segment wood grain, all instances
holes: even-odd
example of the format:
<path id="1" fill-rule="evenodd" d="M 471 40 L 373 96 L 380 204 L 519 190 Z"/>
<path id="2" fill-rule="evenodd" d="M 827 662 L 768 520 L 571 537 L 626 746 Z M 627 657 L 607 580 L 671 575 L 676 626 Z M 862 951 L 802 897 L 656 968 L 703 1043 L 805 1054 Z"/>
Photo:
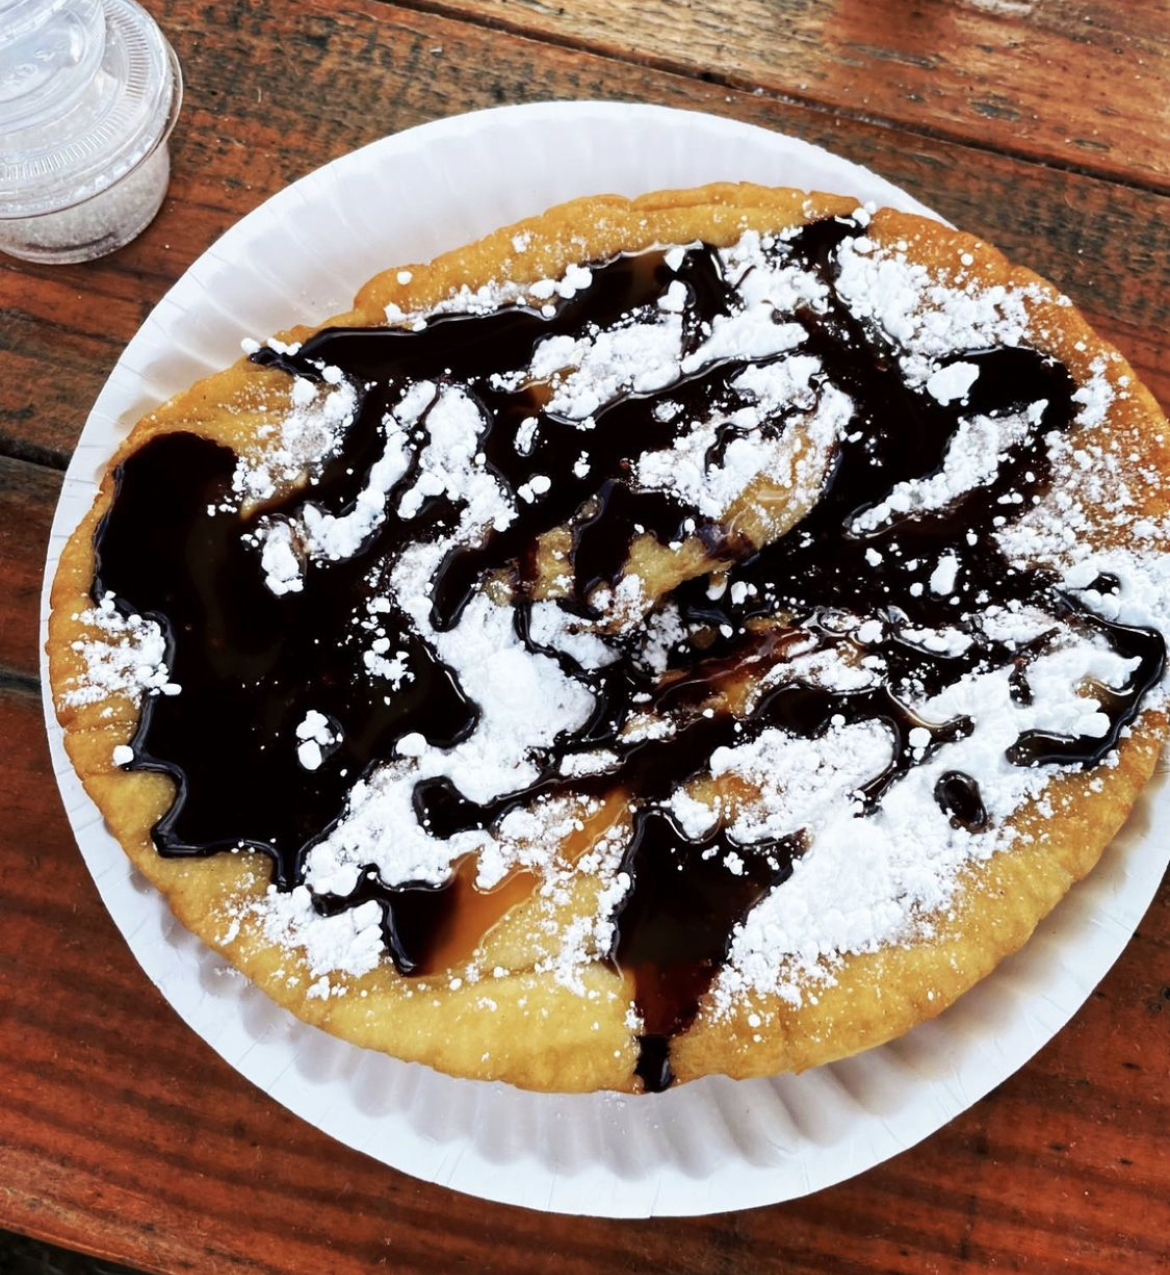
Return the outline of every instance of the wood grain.
<path id="1" fill-rule="evenodd" d="M 1170 324 L 1170 263 L 1164 250 L 1164 227 L 1170 223 L 1170 200 L 1090 177 L 744 93 L 732 93 L 689 79 L 365 0 L 352 0 L 342 10 L 316 0 L 276 10 L 258 2 L 166 0 L 155 9 L 180 55 L 187 75 L 187 101 L 174 143 L 174 178 L 163 212 L 143 237 L 108 260 L 75 268 L 0 264 L 0 355 L 9 374 L 0 379 L 0 451 L 63 465 L 97 392 L 124 345 L 171 282 L 229 225 L 283 185 L 337 155 L 385 134 L 444 114 L 511 101 L 566 97 L 642 100 L 724 114 L 801 136 L 868 165 L 906 187 L 955 223 L 986 237 L 1066 289 L 1104 335 L 1117 342 L 1162 402 L 1170 401 L 1170 371 L 1160 354 L 1159 337 Z"/>
<path id="2" fill-rule="evenodd" d="M 1164 1061 L 1170 1006 L 1157 975 L 1166 968 L 1167 888 L 1118 964 L 1076 1020 L 1023 1071 L 923 1145 L 853 1182 L 789 1205 L 703 1219 L 625 1223 L 552 1217 L 471 1200 L 410 1180 L 334 1143 L 278 1107 L 229 1068 L 173 1014 L 135 964 L 100 904 L 58 806 L 34 695 L 0 691 L 0 737 L 7 741 L 7 813 L 0 831 L 0 1033 L 0 1218 L 4 1224 L 160 1271 L 354 1275 L 383 1267 L 402 1275 L 461 1270 L 493 1271 L 494 1275 L 773 1271 L 791 1275 L 887 1271 L 965 1275 L 1004 1270 L 1091 1275 L 1154 1272 L 1164 1243 L 1166 1204 L 1157 1194 L 1169 1174 Z"/>
<path id="3" fill-rule="evenodd" d="M 504 29 L 688 73 L 734 87 L 746 86 L 865 121 L 879 121 L 1157 189 L 1170 190 L 1170 151 L 1161 143 L 1168 119 L 1165 88 L 1170 69 L 1170 32 L 1159 0 L 878 0 L 649 0 L 636 4 L 615 4 L 610 0 L 418 0 L 422 9 L 477 18 Z"/>
<path id="4" fill-rule="evenodd" d="M 45 550 L 61 481 L 60 474 L 40 466 L 0 457 L 0 578 L 3 582 L 3 600 L 0 606 L 0 682 L 16 680 L 35 685 L 39 656 L 37 631 Z"/>
<path id="5" fill-rule="evenodd" d="M 980 1275 L 1008 1271 L 1039 1275 L 1145 1275 L 1165 1268 L 1170 1230 L 1167 1066 L 1170 1008 L 1170 889 L 1165 887 L 1121 959 L 1072 1024 L 1010 1081 L 919 1147 L 854 1181 L 787 1206 L 685 1221 L 623 1223 L 552 1217 L 466 1199 L 403 1177 L 329 1141 L 255 1091 L 180 1022 L 134 963 L 90 883 L 58 803 L 34 692 L 40 570 L 59 478 L 88 409 L 124 344 L 168 286 L 227 226 L 293 178 L 379 135 L 464 109 L 560 96 L 647 101 L 720 113 L 800 135 L 869 165 L 1064 286 L 1166 402 L 1170 397 L 1168 272 L 1165 126 L 1167 22 L 1161 0 L 704 0 L 703 4 L 624 0 L 341 0 L 282 5 L 254 0 L 147 0 L 183 60 L 188 98 L 174 143 L 174 181 L 160 217 L 140 240 L 102 263 L 49 270 L 0 260 L 0 626 L 0 732 L 6 763 L 0 850 L 0 1223 L 157 1271 L 214 1275 L 490 1271 L 495 1275 L 776 1272 L 785 1275 Z"/>

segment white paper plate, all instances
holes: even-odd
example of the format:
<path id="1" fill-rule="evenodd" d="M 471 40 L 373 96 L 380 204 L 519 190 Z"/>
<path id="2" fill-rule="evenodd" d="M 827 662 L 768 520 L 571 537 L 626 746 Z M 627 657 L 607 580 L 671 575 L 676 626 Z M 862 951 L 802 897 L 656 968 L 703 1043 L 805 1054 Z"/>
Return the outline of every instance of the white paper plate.
<path id="1" fill-rule="evenodd" d="M 1149 832 L 1170 815 L 1170 796 L 1159 779 L 1092 877 L 1073 890 L 1022 951 L 940 1017 L 891 1044 L 803 1075 L 739 1082 L 714 1077 L 657 1096 L 533 1095 L 502 1085 L 457 1080 L 335 1040 L 277 1007 L 174 921 L 163 899 L 135 873 L 71 770 L 49 700 L 47 667 L 42 663 L 46 718 L 55 770 L 74 833 L 106 906 L 145 971 L 182 1018 L 238 1071 L 305 1120 L 339 1140 L 409 1174 L 479 1196 L 549 1211 L 632 1217 L 713 1213 L 792 1199 L 862 1172 L 932 1133 L 1018 1069 L 1068 1021 L 1119 955 L 1152 898 L 1168 860 L 1168 841 Z M 413 128 L 339 159 L 283 190 L 232 228 L 187 271 L 130 342 L 93 408 L 67 473 L 51 536 L 42 611 L 42 637 L 48 612 L 48 588 L 63 543 L 93 499 L 96 481 L 117 444 L 144 411 L 237 356 L 240 340 L 343 311 L 364 279 L 394 263 L 425 259 L 570 197 L 605 192 L 628 194 L 726 179 L 824 189 L 927 214 L 912 197 L 864 169 L 800 141 L 717 117 L 642 105 L 553 103 L 480 112 Z"/>

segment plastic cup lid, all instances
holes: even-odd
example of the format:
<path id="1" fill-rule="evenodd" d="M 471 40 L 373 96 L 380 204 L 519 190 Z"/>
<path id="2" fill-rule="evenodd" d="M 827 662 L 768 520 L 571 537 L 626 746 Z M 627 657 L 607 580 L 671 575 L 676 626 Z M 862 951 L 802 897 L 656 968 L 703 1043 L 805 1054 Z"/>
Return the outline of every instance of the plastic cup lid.
<path id="1" fill-rule="evenodd" d="M 142 161 L 171 131 L 181 100 L 181 74 L 174 53 L 150 15 L 133 0 L 0 0 L 0 218 L 27 217 L 71 207 L 109 187 Z"/>

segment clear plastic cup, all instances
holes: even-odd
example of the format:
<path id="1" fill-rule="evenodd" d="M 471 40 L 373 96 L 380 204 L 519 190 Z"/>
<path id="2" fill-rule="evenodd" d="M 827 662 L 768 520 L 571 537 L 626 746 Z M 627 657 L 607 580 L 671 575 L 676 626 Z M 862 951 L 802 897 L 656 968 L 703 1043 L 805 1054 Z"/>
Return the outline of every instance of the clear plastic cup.
<path id="1" fill-rule="evenodd" d="M 86 261 L 113 251 L 141 233 L 162 204 L 169 180 L 168 138 L 181 108 L 182 82 L 178 60 L 152 18 L 133 0 L 0 0 L 0 251 L 29 260 L 58 263 Z"/>

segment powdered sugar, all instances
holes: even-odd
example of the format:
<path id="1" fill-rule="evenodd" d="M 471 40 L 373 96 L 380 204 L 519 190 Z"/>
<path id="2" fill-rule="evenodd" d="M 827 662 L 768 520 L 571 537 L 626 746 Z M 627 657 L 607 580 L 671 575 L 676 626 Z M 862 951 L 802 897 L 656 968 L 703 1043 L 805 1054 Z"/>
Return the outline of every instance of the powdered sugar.
<path id="1" fill-rule="evenodd" d="M 1023 412 L 1000 417 L 976 416 L 962 419 L 948 445 L 941 468 L 931 476 L 897 483 L 882 501 L 857 515 L 851 524 L 855 534 L 864 534 L 881 528 L 903 516 L 943 509 L 967 492 L 992 483 L 1008 450 L 1024 440 L 1039 422 L 1046 403 L 1040 401 Z"/>
<path id="2" fill-rule="evenodd" d="M 75 640 L 71 645 L 84 663 L 84 670 L 68 682 L 57 701 L 64 706 L 79 707 L 97 703 L 113 696 L 124 696 L 137 707 L 145 695 L 177 695 L 181 688 L 171 680 L 165 661 L 166 641 L 158 624 L 135 614 L 123 615 L 116 608 L 114 595 L 108 592 L 96 606 L 86 609 L 75 618 L 97 632 L 94 636 Z"/>
<path id="3" fill-rule="evenodd" d="M 741 799 L 728 825 L 731 838 L 745 846 L 819 827 L 838 806 L 859 807 L 856 790 L 890 761 L 891 736 L 878 722 L 863 722 L 832 728 L 817 740 L 796 737 L 776 729 L 766 730 L 747 744 L 717 749 L 712 755 L 709 768 L 712 776 L 737 775 L 758 790 L 754 798 Z M 714 825 L 721 813 L 717 808 L 704 807 L 680 791 L 671 799 L 671 809 L 688 835 L 704 834 Z"/>
<path id="4" fill-rule="evenodd" d="M 965 399 L 971 387 L 979 376 L 979 368 L 977 364 L 960 361 L 948 365 L 934 372 L 926 381 L 926 389 L 937 401 L 945 405 L 957 400 Z"/>
<path id="5" fill-rule="evenodd" d="M 528 652 L 514 628 L 511 607 L 498 605 L 485 595 L 476 596 L 468 604 L 455 628 L 437 633 L 430 625 L 430 599 L 421 583 L 432 575 L 429 568 L 444 545 L 410 549 L 393 573 L 393 585 L 405 610 L 432 644 L 441 660 L 466 685 L 473 686 L 480 719 L 470 737 L 435 759 L 439 772 L 448 774 L 466 797 L 483 802 L 532 782 L 539 772 L 530 758 L 534 750 L 548 747 L 560 731 L 574 729 L 586 719 L 593 707 L 593 697 L 583 685 L 567 676 L 552 657 Z"/>
<path id="6" fill-rule="evenodd" d="M 529 635 L 537 645 L 569 656 L 585 669 L 598 669 L 614 662 L 618 654 L 604 638 L 591 630 L 586 622 L 567 611 L 555 602 L 537 602 L 530 608 Z"/>
<path id="7" fill-rule="evenodd" d="M 319 386 L 302 377 L 292 382 L 289 408 L 281 417 L 277 432 L 272 436 L 270 427 L 262 427 L 258 436 L 265 445 L 259 453 L 240 459 L 233 480 L 234 491 L 241 500 L 262 501 L 272 498 L 277 491 L 300 480 L 332 455 L 344 431 L 353 421 L 357 400 L 354 388 L 346 382 L 333 383 L 326 377 Z"/>
<path id="8" fill-rule="evenodd" d="M 1044 298 L 1038 286 L 1029 285 L 1010 289 L 1003 285 L 983 286 L 975 281 L 965 285 L 952 284 L 932 276 L 929 270 L 896 250 L 858 251 L 858 241 L 846 240 L 839 249 L 836 288 L 857 316 L 873 324 L 900 348 L 902 367 L 911 385 L 924 383 L 937 371 L 936 362 L 957 351 L 1020 345 L 1030 328 L 1029 305 Z"/>
<path id="9" fill-rule="evenodd" d="M 307 885 L 301 885 L 288 892 L 280 892 L 272 885 L 261 898 L 246 904 L 233 916 L 231 924 L 236 928 L 244 918 L 255 918 L 267 940 L 283 948 L 299 950 L 314 982 L 309 991 L 310 996 L 326 998 L 331 994 L 346 994 L 345 981 L 333 982 L 329 976 L 339 974 L 359 977 L 377 968 L 383 956 L 382 912 L 377 902 L 371 901 L 330 916 L 324 916 L 314 909 L 312 895 Z"/>
<path id="10" fill-rule="evenodd" d="M 504 528 L 514 515 L 513 505 L 486 466 L 478 445 L 484 422 L 480 409 L 466 393 L 455 387 L 438 392 L 424 418 L 428 441 L 419 457 L 417 478 L 399 499 L 398 517 L 408 520 L 416 516 L 426 499 L 441 495 L 463 503 L 463 539 L 487 527 Z"/>
<path id="11" fill-rule="evenodd" d="M 1028 674 L 1036 693 L 1034 705 L 1021 705 L 1011 697 L 1010 668 L 967 677 L 917 708 L 927 720 L 941 721 L 969 713 L 976 725 L 971 734 L 913 769 L 887 793 L 878 811 L 866 816 L 847 800 L 826 804 L 824 820 L 805 824 L 816 828 L 809 849 L 794 865 L 793 877 L 752 911 L 734 938 L 730 961 L 716 983 L 716 999 L 726 1011 L 743 993 L 776 994 L 798 1005 L 810 985 L 832 979 L 833 959 L 928 935 L 932 918 L 944 911 L 954 896 L 962 866 L 1010 845 L 1014 835 L 1006 820 L 1028 797 L 1036 797 L 1047 787 L 1052 771 L 1011 766 L 1003 755 L 1023 730 L 1040 729 L 1059 734 L 1093 733 L 1101 725 L 1095 703 L 1077 693 L 1081 679 L 1088 676 L 1109 685 L 1122 685 L 1132 667 L 1113 653 L 1070 639 L 1067 645 L 1037 660 Z M 945 770 L 975 775 L 992 826 L 987 833 L 956 829 L 932 795 Z M 762 772 L 782 776 L 787 783 L 787 771 Z"/>
<path id="12" fill-rule="evenodd" d="M 309 710 L 295 729 L 298 759 L 303 768 L 310 771 L 318 769 L 327 755 L 337 747 L 342 737 L 340 729 L 335 721 L 316 710 Z"/>
<path id="13" fill-rule="evenodd" d="M 576 339 L 564 335 L 546 338 L 536 349 L 526 378 L 550 382 L 553 391 L 547 409 L 572 421 L 587 421 L 602 405 L 627 392 L 648 393 L 670 384 L 677 376 L 681 353 L 682 324 L 678 314 L 666 313 L 650 323 L 635 323 Z"/>
<path id="14" fill-rule="evenodd" d="M 719 519 L 756 479 L 765 478 L 778 487 L 814 495 L 821 485 L 841 432 L 851 420 L 852 401 L 832 385 L 825 385 L 817 395 L 810 390 L 810 378 L 821 369 L 818 359 L 797 355 L 760 366 L 752 365 L 731 382 L 746 404 L 725 418 L 699 422 L 680 432 L 669 449 L 642 454 L 634 470 L 642 487 L 673 492 L 707 518 Z M 709 459 L 721 430 L 733 425 L 740 433 L 725 446 L 720 462 Z M 786 428 L 764 434 L 762 427 L 781 410 L 793 414 Z M 800 411 L 807 402 L 810 410 Z"/>

